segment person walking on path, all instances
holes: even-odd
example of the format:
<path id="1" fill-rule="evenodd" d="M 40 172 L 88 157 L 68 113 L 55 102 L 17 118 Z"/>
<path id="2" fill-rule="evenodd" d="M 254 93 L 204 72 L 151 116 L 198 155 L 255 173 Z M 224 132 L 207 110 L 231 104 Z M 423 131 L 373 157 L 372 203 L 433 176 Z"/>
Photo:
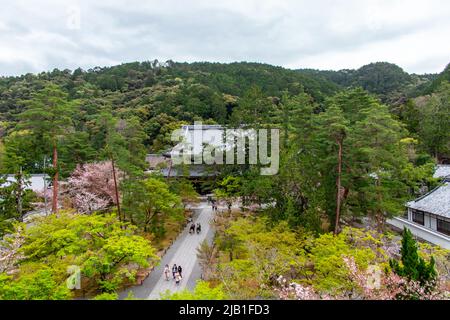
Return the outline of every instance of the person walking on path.
<path id="1" fill-rule="evenodd" d="M 169 281 L 169 277 L 170 271 L 169 266 L 167 263 L 164 268 L 164 274 L 167 281 Z"/>
<path id="2" fill-rule="evenodd" d="M 177 270 L 180 276 L 182 276 L 182 267 L 179 265 Z"/>
<path id="3" fill-rule="evenodd" d="M 122 291 L 119 294 L 120 299 L 126 299 L 128 296 L 131 291 L 137 299 L 160 299 L 162 295 L 168 290 L 174 292 L 184 290 L 185 288 L 191 290 L 195 285 L 195 281 L 200 278 L 201 271 L 201 267 L 198 263 L 200 261 L 196 254 L 196 250 L 204 240 L 213 241 L 215 230 L 212 222 L 215 216 L 210 205 L 207 205 L 205 197 L 196 207 L 193 218 L 195 224 L 200 223 L 202 229 L 200 234 L 191 235 L 189 232 L 190 224 L 187 225 L 164 255 L 162 256 L 160 265 L 156 268 L 150 274 L 144 281 L 142 285 L 133 286 Z M 177 287 L 172 273 L 169 272 L 170 280 L 166 281 L 164 274 L 164 268 L 167 263 L 169 266 L 169 271 L 171 272 L 174 264 L 182 266 L 182 279 Z"/>
<path id="4" fill-rule="evenodd" d="M 175 275 L 175 279 L 176 285 L 180 285 L 179 284 L 182 278 L 181 274 L 177 272 Z"/>
<path id="5" fill-rule="evenodd" d="M 201 231 L 201 227 L 200 223 L 197 223 L 197 229 L 196 230 L 198 235 Z"/>
<path id="6" fill-rule="evenodd" d="M 190 227 L 189 233 L 192 234 L 195 232 L 195 223 L 192 223 Z"/>
<path id="7" fill-rule="evenodd" d="M 177 265 L 175 263 L 172 268 L 172 270 L 173 278 L 175 279 L 176 274 L 178 271 Z"/>

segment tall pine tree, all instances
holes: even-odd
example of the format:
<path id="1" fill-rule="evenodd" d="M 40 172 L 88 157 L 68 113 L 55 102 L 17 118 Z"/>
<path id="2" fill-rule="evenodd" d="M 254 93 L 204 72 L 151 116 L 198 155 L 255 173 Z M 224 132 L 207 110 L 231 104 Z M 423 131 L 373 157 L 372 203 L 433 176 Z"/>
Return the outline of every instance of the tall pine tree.
<path id="1" fill-rule="evenodd" d="M 55 84 L 49 84 L 40 91 L 33 94 L 31 99 L 24 101 L 26 108 L 19 116 L 20 120 L 17 128 L 31 131 L 31 135 L 35 137 L 35 142 L 40 146 L 46 149 L 51 148 L 53 164 L 53 189 L 52 212 L 56 212 L 58 204 L 58 181 L 59 177 L 58 158 L 58 143 L 61 138 L 73 131 L 73 126 L 71 118 L 74 110 L 74 101 L 68 101 L 68 94 Z"/>

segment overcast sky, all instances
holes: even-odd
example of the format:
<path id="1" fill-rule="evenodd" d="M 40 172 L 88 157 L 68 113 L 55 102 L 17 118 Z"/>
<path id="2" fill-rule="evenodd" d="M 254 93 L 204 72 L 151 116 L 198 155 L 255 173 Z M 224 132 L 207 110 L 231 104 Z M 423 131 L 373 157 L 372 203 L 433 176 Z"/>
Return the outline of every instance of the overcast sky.
<path id="1" fill-rule="evenodd" d="M 261 62 L 292 68 L 307 68 L 330 69 L 357 68 L 370 62 L 385 61 L 396 63 L 410 73 L 428 73 L 441 72 L 450 60 L 450 1 L 446 0 L 377 0 L 358 0 L 266 1 L 262 0 L 180 1 L 116 1 L 0 0 L 0 75 L 12 75 L 50 70 L 56 67 L 62 69 L 88 68 L 119 64 L 125 62 L 150 60 L 199 61 L 215 61 L 222 62 L 245 61 Z"/>

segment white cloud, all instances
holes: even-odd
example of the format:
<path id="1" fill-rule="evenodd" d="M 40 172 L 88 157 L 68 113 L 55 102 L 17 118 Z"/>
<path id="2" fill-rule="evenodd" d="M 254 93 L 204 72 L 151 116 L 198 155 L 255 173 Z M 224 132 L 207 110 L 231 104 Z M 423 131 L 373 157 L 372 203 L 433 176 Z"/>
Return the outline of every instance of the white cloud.
<path id="1" fill-rule="evenodd" d="M 450 33 L 450 2 L 441 0 L 422 1 L 416 0 L 372 0 L 258 1 L 254 0 L 200 1 L 102 1 L 74 0 L 65 2 L 45 0 L 40 1 L 21 0 L 2 4 L 0 15 L 0 74 L 18 74 L 26 72 L 38 72 L 55 68 L 88 68 L 136 60 L 167 59 L 178 61 L 257 61 L 294 68 L 309 67 L 327 69 L 356 68 L 373 61 L 389 61 L 399 65 L 409 72 L 440 72 L 450 59 L 450 43 L 447 38 Z"/>

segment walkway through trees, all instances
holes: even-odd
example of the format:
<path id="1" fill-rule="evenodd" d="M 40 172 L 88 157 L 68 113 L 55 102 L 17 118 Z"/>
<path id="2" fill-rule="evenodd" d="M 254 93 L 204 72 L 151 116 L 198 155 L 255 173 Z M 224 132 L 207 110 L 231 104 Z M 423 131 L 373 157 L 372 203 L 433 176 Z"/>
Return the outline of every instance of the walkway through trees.
<path id="1" fill-rule="evenodd" d="M 201 243 L 206 239 L 212 243 L 214 232 L 211 225 L 213 217 L 213 212 L 210 205 L 205 202 L 200 202 L 197 206 L 193 208 L 194 212 L 193 219 L 194 223 L 201 223 L 202 230 L 200 234 L 189 234 L 189 225 L 184 229 L 170 248 L 162 258 L 159 265 L 155 268 L 143 283 L 142 285 L 129 288 L 120 294 L 120 298 L 123 299 L 127 297 L 129 292 L 132 292 L 134 297 L 140 299 L 159 299 L 161 294 L 167 290 L 174 292 L 187 288 L 191 290 L 195 287 L 196 281 L 200 279 L 201 275 L 201 269 L 198 263 L 197 254 L 197 249 Z M 178 286 L 172 278 L 168 281 L 164 279 L 163 270 L 167 263 L 171 271 L 173 264 L 181 265 L 183 278 Z"/>

